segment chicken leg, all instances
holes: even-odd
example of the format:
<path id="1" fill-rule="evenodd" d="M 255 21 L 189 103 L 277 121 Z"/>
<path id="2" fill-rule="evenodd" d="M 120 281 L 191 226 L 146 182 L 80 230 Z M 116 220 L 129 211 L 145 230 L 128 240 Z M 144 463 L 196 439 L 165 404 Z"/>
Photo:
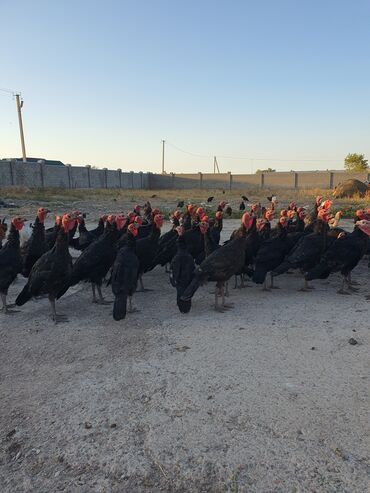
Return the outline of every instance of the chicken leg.
<path id="1" fill-rule="evenodd" d="M 104 305 L 108 305 L 112 303 L 112 301 L 103 300 L 105 299 L 104 298 L 102 294 L 101 287 L 100 285 L 96 285 L 95 283 L 91 283 L 93 295 L 93 299 L 92 302 L 97 304 Z M 96 290 L 97 288 L 99 298 L 97 300 L 96 295 Z"/>
<path id="2" fill-rule="evenodd" d="M 56 325 L 59 322 L 68 322 L 68 318 L 64 315 L 58 315 L 56 312 L 55 298 L 49 295 L 49 300 L 51 307 L 52 314 L 51 315 L 52 319 Z"/>
<path id="3" fill-rule="evenodd" d="M 129 296 L 128 299 L 128 310 L 126 310 L 130 313 L 140 312 L 139 311 L 136 307 L 135 308 L 132 304 L 132 296 Z"/>
<path id="4" fill-rule="evenodd" d="M 9 306 L 6 302 L 7 295 L 5 293 L 1 292 L 0 294 L 3 306 L 1 310 L 4 314 L 10 314 L 18 312 L 20 310 L 11 310 L 9 309 L 15 306 L 14 304 L 10 305 Z"/>
<path id="5" fill-rule="evenodd" d="M 145 292 L 152 291 L 151 289 L 145 288 L 144 287 L 143 281 L 142 279 L 142 275 L 139 276 L 140 289 L 137 290 L 137 292 Z"/>
<path id="6" fill-rule="evenodd" d="M 339 294 L 345 295 L 349 295 L 351 294 L 350 292 L 345 290 L 346 279 L 343 275 L 342 284 L 341 288 L 336 292 Z"/>

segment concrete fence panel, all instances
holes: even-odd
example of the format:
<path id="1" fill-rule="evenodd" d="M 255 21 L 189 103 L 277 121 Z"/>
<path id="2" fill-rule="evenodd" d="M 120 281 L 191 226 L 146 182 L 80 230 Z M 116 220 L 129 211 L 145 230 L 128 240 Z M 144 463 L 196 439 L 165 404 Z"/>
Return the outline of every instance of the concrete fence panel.
<path id="1" fill-rule="evenodd" d="M 120 188 L 120 185 L 119 176 L 116 170 L 107 170 L 107 188 Z"/>
<path id="2" fill-rule="evenodd" d="M 142 177 L 143 173 L 133 173 L 133 188 L 136 189 L 142 189 L 143 187 L 142 181 Z"/>
<path id="3" fill-rule="evenodd" d="M 89 188 L 89 178 L 88 176 L 89 172 L 87 168 L 86 167 L 82 167 L 72 166 L 71 168 L 70 166 L 71 176 L 71 188 Z"/>
<path id="4" fill-rule="evenodd" d="M 312 188 L 321 188 L 325 189 L 330 188 L 331 176 L 330 172 L 297 172 L 297 188 L 301 188 L 305 189 Z"/>
<path id="5" fill-rule="evenodd" d="M 132 187 L 131 178 L 131 174 L 128 172 L 122 172 L 121 176 L 121 180 L 122 188 L 127 189 L 131 189 Z"/>
<path id="6" fill-rule="evenodd" d="M 55 166 L 41 165 L 43 168 L 43 186 L 53 188 L 69 188 L 69 183 L 68 168 L 64 166 Z"/>
<path id="7" fill-rule="evenodd" d="M 209 173 L 202 173 L 202 188 L 217 189 L 225 189 L 227 190 L 231 188 L 231 173 L 221 173 L 217 174 Z"/>
<path id="8" fill-rule="evenodd" d="M 40 168 L 39 164 L 18 163 L 12 162 L 13 177 L 14 179 L 14 185 L 19 186 L 23 186 L 33 188 L 41 187 L 43 186 L 41 178 Z"/>
<path id="9" fill-rule="evenodd" d="M 201 183 L 202 177 L 201 173 L 196 173 L 192 174 L 177 174 L 173 175 L 173 187 L 171 188 L 180 189 L 186 189 L 201 188 L 202 184 Z"/>
<path id="10" fill-rule="evenodd" d="M 295 188 L 295 172 L 272 172 L 270 173 L 263 173 L 264 183 L 264 188 Z"/>
<path id="11" fill-rule="evenodd" d="M 90 168 L 90 184 L 91 188 L 105 188 L 105 175 L 102 171 L 104 170 L 99 170 Z"/>
<path id="12" fill-rule="evenodd" d="M 10 186 L 15 185 L 13 178 L 12 164 L 9 160 L 8 162 L 0 162 L 0 186 L 6 187 Z"/>
<path id="13" fill-rule="evenodd" d="M 235 189 L 250 189 L 259 188 L 261 185 L 261 174 L 232 174 L 232 188 Z"/>

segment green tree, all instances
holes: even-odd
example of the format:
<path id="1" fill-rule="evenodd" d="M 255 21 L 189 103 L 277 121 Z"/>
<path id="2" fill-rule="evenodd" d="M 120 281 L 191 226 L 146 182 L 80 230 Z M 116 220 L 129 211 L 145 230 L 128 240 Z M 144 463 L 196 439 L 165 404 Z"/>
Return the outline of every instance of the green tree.
<path id="1" fill-rule="evenodd" d="M 277 170 L 270 168 L 266 168 L 268 169 L 257 169 L 256 174 L 263 173 L 277 172 L 275 171 Z"/>
<path id="2" fill-rule="evenodd" d="M 346 171 L 351 172 L 360 172 L 365 171 L 369 168 L 368 164 L 368 160 L 366 159 L 365 158 L 364 154 L 350 153 L 346 156 L 346 157 L 344 161 L 344 167 Z"/>

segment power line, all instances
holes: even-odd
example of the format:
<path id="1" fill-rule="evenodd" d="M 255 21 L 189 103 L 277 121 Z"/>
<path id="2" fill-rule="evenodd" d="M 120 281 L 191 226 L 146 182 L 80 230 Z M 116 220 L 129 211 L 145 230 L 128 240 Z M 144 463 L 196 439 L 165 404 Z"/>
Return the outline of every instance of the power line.
<path id="1" fill-rule="evenodd" d="M 16 93 L 20 94 L 19 92 L 4 88 L 0 88 L 0 91 L 12 94 L 13 95 L 17 94 Z"/>
<path id="2" fill-rule="evenodd" d="M 171 147 L 183 153 L 197 157 L 208 158 L 212 157 L 212 155 L 203 155 L 191 152 L 185 150 L 180 148 L 167 140 L 166 139 L 166 143 Z"/>
<path id="3" fill-rule="evenodd" d="M 340 161 L 344 158 L 340 157 L 341 158 L 326 159 L 293 159 L 271 158 L 261 158 L 242 156 L 220 155 L 216 154 L 218 158 L 227 159 L 256 161 L 267 162 L 265 161 L 274 162 L 319 162 L 317 163 L 324 162 L 335 162 Z M 185 150 L 170 142 L 166 141 L 171 147 L 183 153 L 197 157 L 205 158 L 209 158 L 213 156 L 212 154 L 204 155 Z"/>
<path id="4" fill-rule="evenodd" d="M 264 161 L 286 162 L 337 162 L 338 160 L 342 160 L 342 158 L 330 159 L 292 159 L 270 158 L 264 158 L 246 157 L 228 156 L 224 156 L 220 155 L 219 157 L 225 159 L 245 160 Z"/>

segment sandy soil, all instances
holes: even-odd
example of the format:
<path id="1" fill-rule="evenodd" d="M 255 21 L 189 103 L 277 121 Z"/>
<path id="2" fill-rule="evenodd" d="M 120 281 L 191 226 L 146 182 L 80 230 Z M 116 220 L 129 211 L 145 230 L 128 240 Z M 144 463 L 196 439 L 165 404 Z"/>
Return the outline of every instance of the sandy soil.
<path id="1" fill-rule="evenodd" d="M 354 270 L 353 277 L 361 283 L 360 291 L 348 297 L 335 294 L 341 280 L 336 275 L 324 282 L 315 282 L 316 290 L 309 293 L 296 292 L 302 282 L 296 273 L 277 278 L 280 289 L 267 293 L 254 286 L 230 292 L 235 308 L 222 314 L 212 311 L 212 285 L 203 286 L 194 296 L 192 312 L 182 316 L 175 305 L 175 294 L 163 269 L 158 268 L 146 275 L 144 281 L 154 291 L 135 295 L 135 304 L 141 310 L 119 323 L 112 321 L 111 306 L 93 306 L 88 285 L 78 285 L 59 302 L 59 311 L 68 314 L 70 322 L 55 326 L 50 322 L 48 300 L 33 301 L 11 316 L 0 315 L 0 391 L 0 483 L 2 492 L 177 492 L 337 492 L 364 493 L 369 487 L 369 433 L 370 411 L 369 384 L 370 304 L 364 297 L 370 294 L 370 282 L 366 259 Z M 23 285 L 25 279 L 19 278 L 10 291 L 11 302 Z M 225 221 L 226 234 L 235 227 L 236 221 Z M 348 344 L 350 337 L 356 339 L 357 345 Z M 105 288 L 107 298 L 111 297 L 110 289 Z"/>

